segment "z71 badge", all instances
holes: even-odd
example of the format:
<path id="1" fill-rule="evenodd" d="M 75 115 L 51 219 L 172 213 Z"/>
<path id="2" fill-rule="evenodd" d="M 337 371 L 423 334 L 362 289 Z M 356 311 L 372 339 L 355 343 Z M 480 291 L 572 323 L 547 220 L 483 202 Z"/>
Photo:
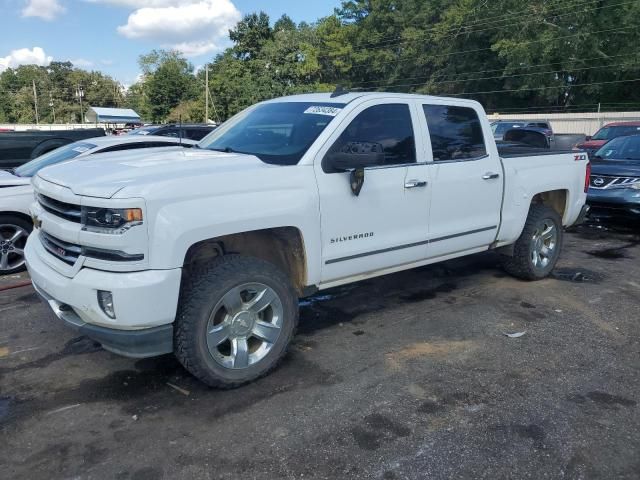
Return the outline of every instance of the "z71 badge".
<path id="1" fill-rule="evenodd" d="M 574 156 L 574 160 L 576 161 L 587 160 L 587 154 L 582 153 L 580 154 L 575 154 Z"/>

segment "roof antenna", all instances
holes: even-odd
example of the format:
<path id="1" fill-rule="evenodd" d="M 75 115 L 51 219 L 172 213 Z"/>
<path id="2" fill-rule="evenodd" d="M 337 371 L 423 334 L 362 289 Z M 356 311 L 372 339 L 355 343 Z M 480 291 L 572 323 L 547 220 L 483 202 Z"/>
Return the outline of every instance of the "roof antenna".
<path id="1" fill-rule="evenodd" d="M 350 93 L 349 91 L 345 89 L 342 85 L 337 85 L 335 90 L 334 91 L 330 96 L 330 98 L 334 98 Z"/>

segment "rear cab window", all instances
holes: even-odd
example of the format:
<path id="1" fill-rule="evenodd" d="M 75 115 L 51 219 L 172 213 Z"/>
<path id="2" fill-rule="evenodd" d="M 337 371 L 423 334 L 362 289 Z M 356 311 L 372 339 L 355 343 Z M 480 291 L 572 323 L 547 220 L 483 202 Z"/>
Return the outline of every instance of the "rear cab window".
<path id="1" fill-rule="evenodd" d="M 461 161 L 478 159 L 486 156 L 487 152 L 481 123 L 477 113 L 473 108 L 457 106 L 422 104 L 423 112 L 426 118 L 434 162 L 451 161 Z"/>

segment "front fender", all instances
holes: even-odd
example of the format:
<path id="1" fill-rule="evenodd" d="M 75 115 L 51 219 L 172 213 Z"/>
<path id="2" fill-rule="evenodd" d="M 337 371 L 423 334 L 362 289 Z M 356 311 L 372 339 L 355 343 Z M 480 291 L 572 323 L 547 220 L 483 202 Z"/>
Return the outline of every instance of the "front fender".
<path id="1" fill-rule="evenodd" d="M 150 226 L 150 256 L 151 268 L 165 269 L 182 267 L 186 254 L 191 246 L 202 241 L 217 238 L 222 236 L 280 227 L 295 227 L 301 232 L 305 249 L 307 280 L 309 284 L 318 283 L 320 276 L 320 221 L 317 195 L 310 195 L 314 190 L 299 188 L 282 189 L 266 192 L 245 192 L 228 195 L 186 199 L 168 203 L 158 208 L 153 215 L 153 222 Z"/>

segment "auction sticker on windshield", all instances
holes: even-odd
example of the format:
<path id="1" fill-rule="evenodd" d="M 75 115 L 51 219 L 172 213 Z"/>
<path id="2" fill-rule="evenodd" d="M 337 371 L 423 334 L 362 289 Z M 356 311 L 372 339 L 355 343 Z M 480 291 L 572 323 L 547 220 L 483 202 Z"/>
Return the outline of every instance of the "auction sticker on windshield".
<path id="1" fill-rule="evenodd" d="M 337 107 L 325 106 L 311 106 L 304 111 L 305 114 L 311 114 L 326 115 L 335 117 L 342 109 Z"/>
<path id="2" fill-rule="evenodd" d="M 89 150 L 90 148 L 91 147 L 79 146 L 72 149 L 72 150 L 79 153 L 83 153 Z"/>

